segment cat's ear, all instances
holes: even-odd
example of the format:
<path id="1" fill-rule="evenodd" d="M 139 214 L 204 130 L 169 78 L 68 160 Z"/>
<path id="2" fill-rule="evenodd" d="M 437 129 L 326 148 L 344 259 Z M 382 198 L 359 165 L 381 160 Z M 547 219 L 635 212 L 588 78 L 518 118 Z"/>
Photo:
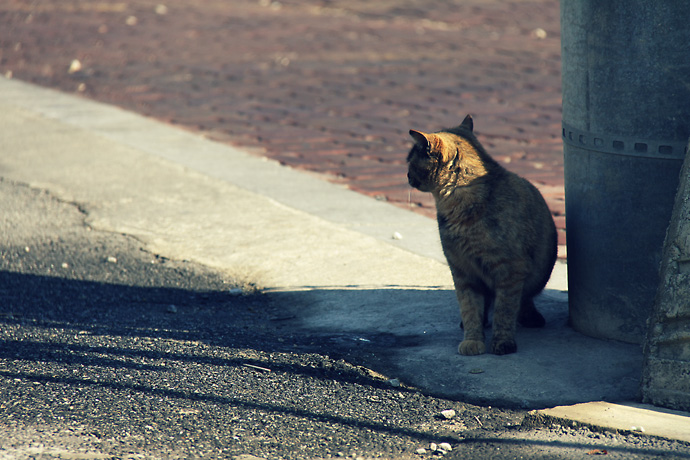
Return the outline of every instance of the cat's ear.
<path id="1" fill-rule="evenodd" d="M 409 133 L 410 135 L 418 145 L 422 147 L 425 151 L 429 148 L 430 144 L 429 140 L 428 135 L 419 131 L 414 130 L 410 130 Z"/>
<path id="2" fill-rule="evenodd" d="M 473 119 L 472 117 L 469 113 L 464 119 L 460 126 L 465 128 L 469 130 L 469 131 L 473 131 Z"/>

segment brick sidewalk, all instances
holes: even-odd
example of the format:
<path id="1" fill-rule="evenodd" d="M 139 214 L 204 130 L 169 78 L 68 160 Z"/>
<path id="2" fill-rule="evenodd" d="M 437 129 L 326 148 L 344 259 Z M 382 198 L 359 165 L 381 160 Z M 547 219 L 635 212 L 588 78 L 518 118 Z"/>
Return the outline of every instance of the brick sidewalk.
<path id="1" fill-rule="evenodd" d="M 433 130 L 458 124 L 467 113 L 473 113 L 477 133 L 489 152 L 506 167 L 530 179 L 544 193 L 560 232 L 560 245 L 565 245 L 563 170 L 561 139 L 560 53 L 558 1 L 552 0 L 398 0 L 333 2 L 328 0 L 234 1 L 135 0 L 120 2 L 7 0 L 0 5 L 0 73 L 95 99 L 202 132 L 210 138 L 241 146 L 294 167 L 323 174 L 358 191 L 433 217 L 432 196 L 411 190 L 406 181 L 405 157 L 410 145 L 408 129 Z"/>

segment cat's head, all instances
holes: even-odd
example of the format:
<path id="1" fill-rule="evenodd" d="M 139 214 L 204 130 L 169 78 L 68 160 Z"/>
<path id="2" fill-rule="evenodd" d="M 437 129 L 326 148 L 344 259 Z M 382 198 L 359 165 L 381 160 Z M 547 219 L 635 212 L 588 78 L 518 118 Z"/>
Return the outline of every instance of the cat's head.
<path id="1" fill-rule="evenodd" d="M 450 131 L 443 131 L 429 134 L 410 129 L 409 133 L 415 142 L 407 157 L 408 169 L 408 181 L 411 186 L 423 192 L 432 192 L 445 184 L 450 175 L 451 169 L 459 159 L 458 139 L 462 138 L 463 132 L 471 135 L 473 128 L 473 121 L 471 116 L 467 115 L 460 126 Z"/>

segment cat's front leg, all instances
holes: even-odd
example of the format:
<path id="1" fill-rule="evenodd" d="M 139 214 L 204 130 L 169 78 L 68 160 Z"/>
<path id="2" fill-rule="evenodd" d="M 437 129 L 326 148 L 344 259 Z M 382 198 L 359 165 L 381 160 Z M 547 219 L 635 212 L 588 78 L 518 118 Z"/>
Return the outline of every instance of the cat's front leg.
<path id="1" fill-rule="evenodd" d="M 523 287 L 523 282 L 513 281 L 512 283 L 496 288 L 496 295 L 494 307 L 493 330 L 493 335 L 491 343 L 491 352 L 498 355 L 513 353 L 517 351 L 517 345 L 515 341 L 516 324 L 521 303 L 521 295 Z"/>
<path id="2" fill-rule="evenodd" d="M 458 348 L 458 352 L 463 355 L 477 355 L 485 353 L 486 349 L 484 341 L 484 297 L 482 293 L 477 290 L 471 285 L 463 280 L 454 276 L 457 298 L 460 306 L 460 310 L 464 332 L 464 337 Z"/>

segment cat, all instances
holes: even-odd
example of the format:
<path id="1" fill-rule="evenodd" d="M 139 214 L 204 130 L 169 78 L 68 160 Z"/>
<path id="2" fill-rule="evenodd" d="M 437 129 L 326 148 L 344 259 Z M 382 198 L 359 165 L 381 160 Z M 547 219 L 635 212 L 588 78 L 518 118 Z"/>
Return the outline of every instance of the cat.
<path id="1" fill-rule="evenodd" d="M 429 134 L 413 130 L 408 131 L 415 142 L 407 157 L 409 185 L 421 191 L 432 193 L 436 203 L 437 219 L 442 247 L 452 274 L 460 310 L 464 337 L 458 348 L 461 355 L 485 354 L 484 327 L 492 303 L 494 308 L 491 352 L 500 355 L 516 352 L 515 332 L 518 321 L 523 327 L 543 327 L 546 322 L 534 305 L 533 298 L 543 290 L 550 276 L 557 257 L 557 234 L 554 221 L 543 197 L 531 183 L 504 168 L 489 155 L 473 133 L 473 118 L 469 114 L 458 127 Z"/>

